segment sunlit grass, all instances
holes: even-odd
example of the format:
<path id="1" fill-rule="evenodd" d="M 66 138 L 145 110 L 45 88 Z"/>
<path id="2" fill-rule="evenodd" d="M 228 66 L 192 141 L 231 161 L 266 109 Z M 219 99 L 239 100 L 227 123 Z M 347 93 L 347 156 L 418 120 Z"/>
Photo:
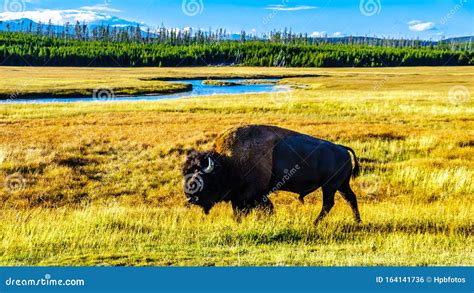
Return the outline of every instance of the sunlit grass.
<path id="1" fill-rule="evenodd" d="M 318 74 L 322 77 L 284 79 L 296 89 L 290 93 L 223 96 L 151 102 L 98 103 L 30 105 L 0 105 L 0 181 L 20 179 L 21 185 L 11 190 L 1 185 L 0 264 L 5 265 L 473 265 L 474 206 L 473 202 L 474 148 L 473 138 L 474 121 L 472 97 L 461 103 L 453 103 L 448 94 L 453 85 L 464 85 L 469 94 L 474 93 L 474 71 L 470 67 L 459 68 L 363 69 L 311 69 L 297 70 L 275 69 L 278 74 L 293 73 Z M 276 206 L 276 215 L 253 214 L 237 224 L 228 205 L 220 204 L 206 218 L 198 208 L 185 209 L 181 187 L 180 166 L 188 150 L 210 148 L 217 134 L 231 126 L 249 123 L 274 124 L 347 145 L 355 149 L 362 163 L 362 175 L 351 184 L 361 203 L 362 225 L 354 225 L 349 206 L 338 195 L 335 208 L 319 227 L 312 225 L 321 207 L 321 193 L 309 196 L 306 205 L 301 205 L 294 194 L 280 193 L 271 196 Z M 184 69 L 95 69 L 89 72 L 90 79 L 109 71 L 111 76 L 137 74 L 147 77 L 173 77 L 197 75 L 267 74 L 274 69 L 252 69 L 190 68 Z M 37 69 L 21 69 L 22 79 L 31 70 L 30 77 L 59 74 Z M 62 69 L 61 74 L 76 75 L 69 69 Z"/>

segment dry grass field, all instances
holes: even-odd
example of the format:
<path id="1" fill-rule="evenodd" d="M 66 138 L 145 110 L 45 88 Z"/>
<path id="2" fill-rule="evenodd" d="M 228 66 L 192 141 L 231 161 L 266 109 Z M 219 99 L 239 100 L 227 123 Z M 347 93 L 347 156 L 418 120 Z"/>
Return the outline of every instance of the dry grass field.
<path id="1" fill-rule="evenodd" d="M 107 102 L 60 104 L 0 104 L 0 265 L 178 265 L 232 266 L 319 265 L 327 266 L 394 265 L 474 265 L 474 113 L 473 109 L 474 67 L 351 69 L 199 68 L 147 69 L 26 68 L 0 68 L 0 91 L 4 94 L 22 91 L 49 92 L 61 86 L 76 89 L 79 83 L 93 89 L 99 83 L 113 89 L 125 84 L 141 87 L 160 78 L 285 76 L 315 75 L 311 77 L 285 78 L 280 83 L 291 85 L 295 89 L 288 93 L 249 94 L 238 96 L 217 96 L 147 102 Z M 198 208 L 186 209 L 181 184 L 180 167 L 188 150 L 209 148 L 217 135 L 229 127 L 248 123 L 270 124 L 289 128 L 353 147 L 361 159 L 363 174 L 351 184 L 359 199 L 363 224 L 354 224 L 349 207 L 339 195 L 336 199 L 336 206 L 318 227 L 312 225 L 321 208 L 321 192 L 315 192 L 303 206 L 293 194 L 280 192 L 271 196 L 277 211 L 273 216 L 255 213 L 236 223 L 229 205 L 219 204 L 206 218 Z M 161 81 L 159 86 L 166 89 L 173 86 Z"/>

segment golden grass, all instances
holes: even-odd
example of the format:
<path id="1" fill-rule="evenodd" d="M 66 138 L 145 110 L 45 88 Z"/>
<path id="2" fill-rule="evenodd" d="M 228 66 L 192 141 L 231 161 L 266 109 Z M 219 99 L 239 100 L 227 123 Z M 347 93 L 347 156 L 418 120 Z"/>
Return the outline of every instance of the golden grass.
<path id="1" fill-rule="evenodd" d="M 123 79 L 210 76 L 217 78 L 236 76 L 310 74 L 319 77 L 289 78 L 281 82 L 293 85 L 294 91 L 290 93 L 219 96 L 151 102 L 97 103 L 31 105 L 0 105 L 0 177 L 5 184 L 20 182 L 12 188 L 0 187 L 1 214 L 0 219 L 0 265 L 362 265 L 474 265 L 473 181 L 474 169 L 473 117 L 474 67 L 447 68 L 322 69 L 224 68 L 132 69 L 74 69 L 2 68 L 0 90 L 14 88 L 4 80 L 21 79 L 40 84 L 42 78 L 52 80 L 62 75 L 73 81 L 82 77 L 114 87 L 112 80 L 120 75 Z M 363 224 L 354 225 L 348 205 L 338 196 L 335 208 L 319 227 L 312 226 L 321 206 L 320 191 L 309 197 L 306 205 L 301 205 L 294 194 L 280 193 L 271 196 L 276 205 L 276 214 L 270 217 L 256 213 L 236 224 L 229 206 L 221 204 L 206 218 L 198 208 L 185 209 L 179 170 L 187 149 L 208 149 L 217 134 L 231 126 L 249 123 L 272 124 L 293 129 L 350 146 L 356 150 L 362 161 L 363 175 L 352 183 L 360 201 Z M 460 95 L 453 95 L 453 88 L 462 90 Z"/>

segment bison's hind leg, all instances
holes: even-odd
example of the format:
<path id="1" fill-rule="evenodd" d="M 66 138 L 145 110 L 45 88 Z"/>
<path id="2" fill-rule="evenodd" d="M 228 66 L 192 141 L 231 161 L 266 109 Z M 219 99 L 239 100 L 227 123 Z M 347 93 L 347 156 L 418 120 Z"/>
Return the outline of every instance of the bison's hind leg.
<path id="1" fill-rule="evenodd" d="M 339 189 L 339 191 L 343 197 L 349 204 L 350 205 L 353 212 L 354 218 L 357 223 L 361 222 L 360 212 L 359 212 L 357 199 L 355 194 L 352 190 L 350 186 L 350 178 L 347 179 L 342 185 Z"/>
<path id="2" fill-rule="evenodd" d="M 304 197 L 305 199 L 305 195 L 301 194 L 299 196 L 299 201 L 302 202 L 300 203 L 304 205 L 305 204 Z"/>
<path id="3" fill-rule="evenodd" d="M 318 225 L 320 221 L 322 221 L 327 215 L 330 211 L 334 205 L 335 201 L 335 197 L 336 189 L 333 188 L 328 186 L 324 186 L 326 187 L 323 187 L 323 204 L 322 209 L 318 217 L 315 222 L 315 225 Z"/>
<path id="4" fill-rule="evenodd" d="M 307 192 L 305 193 L 300 193 L 299 196 L 299 201 L 303 204 L 305 204 L 304 198 L 310 194 L 312 192 Z"/>

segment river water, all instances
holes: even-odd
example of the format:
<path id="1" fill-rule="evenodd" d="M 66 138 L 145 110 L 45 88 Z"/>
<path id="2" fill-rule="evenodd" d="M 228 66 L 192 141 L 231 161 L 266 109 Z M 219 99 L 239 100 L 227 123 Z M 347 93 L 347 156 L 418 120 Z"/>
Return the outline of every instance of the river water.
<path id="1" fill-rule="evenodd" d="M 260 84 L 249 84 L 233 86 L 226 86 L 206 85 L 202 84 L 204 80 L 173 80 L 169 82 L 182 82 L 194 85 L 192 91 L 182 93 L 163 95 L 146 95 L 122 97 L 114 97 L 113 90 L 106 90 L 96 95 L 96 97 L 80 97 L 74 98 L 68 97 L 63 98 L 59 97 L 51 98 L 37 98 L 0 100 L 0 104 L 11 103 L 11 104 L 28 103 L 56 103 L 101 102 L 119 102 L 142 101 L 149 101 L 171 99 L 185 98 L 216 95 L 230 95 L 255 93 L 285 92 L 289 91 L 288 87 L 275 85 L 272 82 L 278 81 L 278 79 L 259 79 Z M 224 80 L 222 81 L 239 82 L 243 82 L 252 80 L 254 79 L 233 79 L 231 80 Z M 268 81 L 268 83 L 263 82 Z"/>

